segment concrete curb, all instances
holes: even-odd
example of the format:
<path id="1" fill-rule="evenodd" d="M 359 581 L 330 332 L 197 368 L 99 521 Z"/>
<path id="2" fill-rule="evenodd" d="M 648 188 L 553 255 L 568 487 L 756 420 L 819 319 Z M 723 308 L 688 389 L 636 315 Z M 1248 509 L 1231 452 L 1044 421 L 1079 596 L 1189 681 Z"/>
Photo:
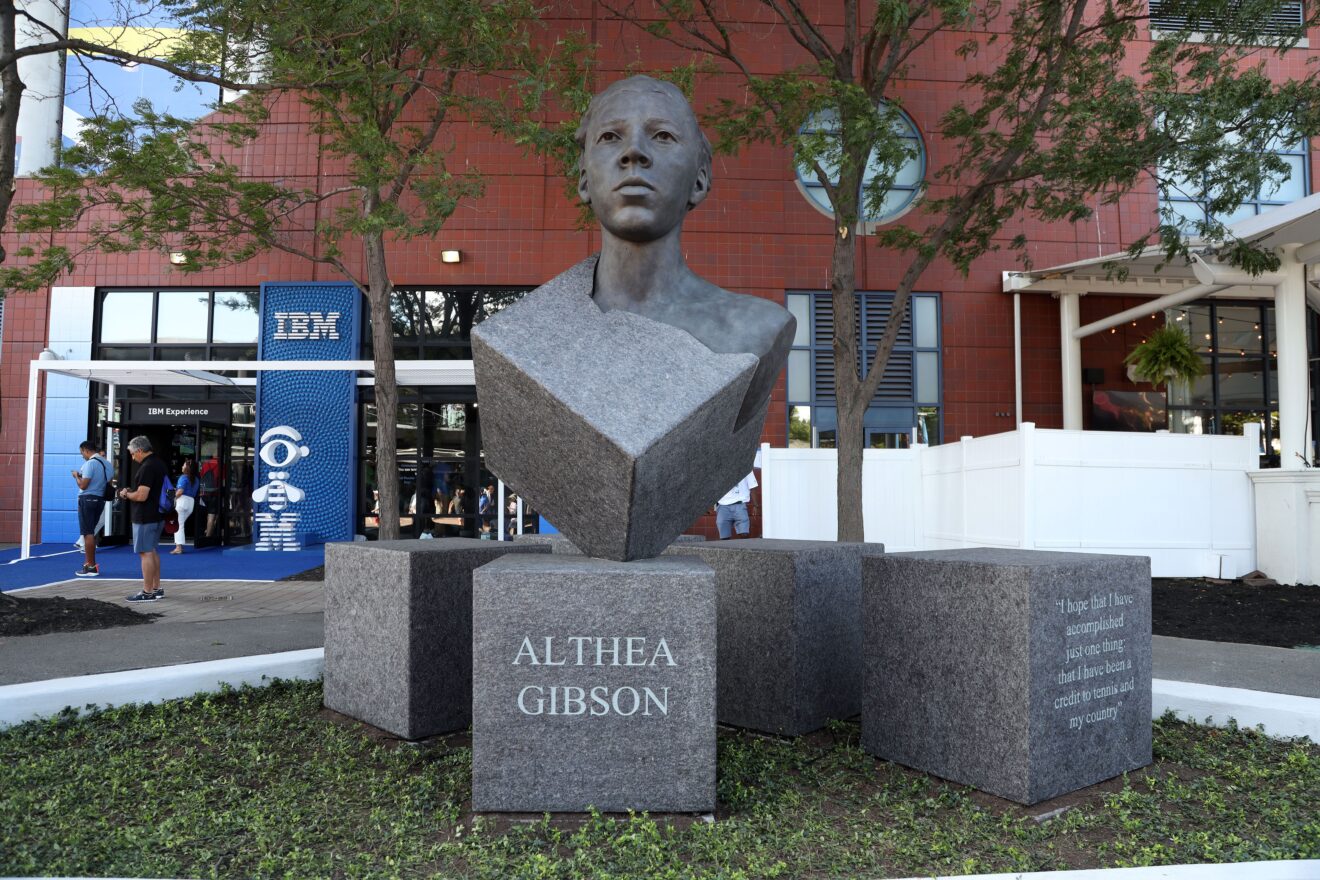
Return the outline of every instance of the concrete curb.
<path id="1" fill-rule="evenodd" d="M 107 706 L 152 702 L 187 697 L 198 693 L 218 691 L 223 684 L 236 687 L 246 684 L 261 686 L 271 679 L 316 679 L 321 677 L 324 664 L 324 648 L 302 650 L 159 667 L 63 678 L 0 686 L 0 729 L 27 721 L 56 715 L 66 707 Z"/>
<path id="2" fill-rule="evenodd" d="M 1320 860 L 1308 860 L 1205 865 L 1188 865 L 1111 869 L 970 875 L 953 878 L 906 878 L 906 880 L 1317 880 L 1320 876 Z"/>
<path id="3" fill-rule="evenodd" d="M 1158 718 L 1168 709 L 1182 719 L 1224 727 L 1231 717 L 1242 728 L 1262 726 L 1267 734 L 1274 737 L 1294 737 L 1305 736 L 1320 744 L 1320 699 L 1308 697 L 1194 683 L 1156 679 L 1153 683 L 1152 717 Z M 1307 880 L 1320 879 L 1320 870 L 1316 870 Z"/>
<path id="4" fill-rule="evenodd" d="M 311 649 L 0 686 L 0 729 L 29 720 L 56 715 L 66 707 L 107 706 L 175 699 L 218 690 L 222 684 L 259 686 L 269 679 L 317 679 L 323 674 L 324 648 Z M 1201 684 L 1157 679 L 1152 682 L 1152 717 L 1159 718 L 1167 709 L 1186 720 L 1223 726 L 1230 718 L 1243 728 L 1263 727 L 1266 733 L 1277 738 L 1305 736 L 1320 743 L 1320 699 Z M 1306 880 L 1320 880 L 1319 870 Z"/>

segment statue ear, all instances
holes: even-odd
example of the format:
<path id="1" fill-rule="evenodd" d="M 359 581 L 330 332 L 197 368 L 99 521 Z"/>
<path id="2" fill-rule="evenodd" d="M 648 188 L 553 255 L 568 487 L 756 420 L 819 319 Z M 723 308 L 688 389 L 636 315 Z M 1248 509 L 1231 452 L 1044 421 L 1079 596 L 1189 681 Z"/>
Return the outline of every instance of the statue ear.
<path id="1" fill-rule="evenodd" d="M 708 196 L 710 185 L 710 169 L 709 165 L 702 163 L 694 180 L 688 203 L 688 210 L 694 209 Z"/>
<path id="2" fill-rule="evenodd" d="M 577 189 L 580 200 L 585 205 L 590 205 L 591 201 L 589 191 L 587 173 L 585 167 L 580 167 L 578 185 Z"/>

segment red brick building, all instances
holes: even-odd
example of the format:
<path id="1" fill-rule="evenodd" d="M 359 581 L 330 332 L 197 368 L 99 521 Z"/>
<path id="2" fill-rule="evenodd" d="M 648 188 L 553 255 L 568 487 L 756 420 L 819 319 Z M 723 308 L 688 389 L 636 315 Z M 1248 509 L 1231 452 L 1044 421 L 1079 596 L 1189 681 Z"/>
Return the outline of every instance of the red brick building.
<path id="1" fill-rule="evenodd" d="M 918 438 L 933 443 L 1012 429 L 1019 418 L 1046 427 L 1064 427 L 1059 300 L 1045 292 L 1006 293 L 1005 273 L 1020 269 L 1009 251 L 980 259 L 965 278 L 943 262 L 927 271 L 916 288 L 926 303 L 914 312 L 919 323 L 900 350 L 893 383 L 887 380 L 867 434 L 870 445 L 896 445 Z M 272 252 L 238 266 L 184 276 L 173 270 L 165 253 L 87 256 L 55 288 L 6 298 L 0 347 L 0 469 L 11 478 L 0 482 L 0 541 L 19 540 L 29 362 L 49 347 L 62 357 L 101 359 L 243 359 L 248 341 L 168 332 L 162 316 L 151 336 L 107 336 L 106 297 L 137 292 L 153 302 L 158 317 L 173 293 L 188 292 L 214 314 L 220 298 L 272 281 L 340 281 L 333 269 Z M 394 284 L 423 298 L 534 287 L 598 249 L 597 233 L 579 226 L 578 206 L 566 195 L 565 180 L 546 163 L 477 129 L 457 129 L 451 167 L 471 166 L 487 176 L 485 196 L 461 206 L 438 236 L 393 247 L 390 257 Z M 832 240 L 831 219 L 813 203 L 786 150 L 755 144 L 733 158 L 716 156 L 711 197 L 689 217 L 683 238 L 692 269 L 722 287 L 788 304 L 796 294 L 798 307 L 824 308 Z M 970 62 L 953 54 L 966 33 L 936 36 L 913 60 L 910 75 L 895 92 L 921 144 L 921 173 L 934 195 L 941 190 L 932 173 L 955 158 L 939 134 L 939 119 L 958 99 Z M 1003 244 L 1019 233 L 1030 238 L 1027 254 L 1038 269 L 1115 253 L 1154 222 L 1158 202 L 1153 185 L 1081 223 L 1049 225 L 1022 219 L 1003 231 Z M 415 432 L 399 439 L 406 470 L 448 448 L 468 487 L 484 483 L 470 440 L 458 436 L 476 398 L 470 388 L 413 391 L 400 422 Z M 814 430 L 812 442 L 829 446 L 831 400 L 827 365 L 820 360 L 829 315 L 799 311 L 808 316 L 796 362 L 809 370 L 793 389 L 784 377 L 776 387 L 762 437 L 774 446 L 788 444 L 792 409 Z M 243 157 L 251 174 L 333 180 L 338 169 L 319 152 L 302 107 L 288 99 L 278 103 L 261 139 Z M 105 390 L 94 385 L 80 401 L 75 388 L 57 419 L 48 408 L 37 421 L 37 449 L 43 451 L 35 510 L 50 511 L 69 502 L 54 497 L 50 475 L 68 471 L 59 455 L 76 453 L 76 437 L 97 434 L 104 422 Z M 553 27 L 584 30 L 600 48 L 600 85 L 636 66 L 658 70 L 687 58 L 590 4 L 578 3 L 582 15 L 553 22 Z M 1164 318 L 1153 314 L 1082 340 L 1083 391 L 1150 391 L 1127 380 L 1122 357 Z M 857 281 L 872 319 L 882 321 L 886 302 L 904 264 L 865 236 L 860 239 Z M 1213 380 L 1201 430 L 1233 430 L 1232 412 L 1273 417 L 1267 376 L 1261 378 L 1259 401 L 1247 394 L 1224 403 Z M 765 28 L 752 60 L 765 72 L 806 60 L 784 29 Z M 1080 299 L 1080 322 L 1084 325 L 1149 300 L 1151 290 L 1124 297 L 1119 290 L 1096 289 Z M 1278 76 L 1299 75 L 1320 49 L 1300 48 L 1269 64 Z M 252 444 L 243 428 L 246 400 L 235 397 L 229 445 Z M 732 78 L 698 85 L 697 105 L 740 88 Z M 34 535 L 46 541 L 68 538 L 63 519 L 44 515 Z M 358 503 L 366 524 L 370 520 L 372 469 L 363 466 Z M 159 399 L 184 392 L 125 388 L 119 402 Z M 1309 194 L 1313 159 L 1303 147 L 1297 192 Z M 837 24 L 839 3 L 819 2 L 815 11 L 821 24 Z M 412 358 L 432 356 L 422 333 L 407 335 Z M 184 428 L 182 455 L 199 455 L 205 441 Z M 1273 307 L 1263 299 L 1240 302 L 1247 315 L 1253 307 L 1267 326 Z M 1021 395 L 1015 365 L 1015 302 L 1020 311 Z M 901 218 L 922 226 L 920 196 Z M 1263 333 L 1257 358 L 1269 372 L 1270 349 Z M 366 413 L 364 458 L 370 459 L 370 415 Z M 22 181 L 20 199 L 37 198 L 29 181 Z M 72 309 L 79 329 L 59 331 Z M 1089 396 L 1082 410 L 1085 427 L 1093 426 Z M 461 262 L 443 262 L 441 252 L 459 250 Z M 1308 313 L 1314 351 L 1315 313 Z M 1202 305 L 1206 321 L 1220 314 Z"/>

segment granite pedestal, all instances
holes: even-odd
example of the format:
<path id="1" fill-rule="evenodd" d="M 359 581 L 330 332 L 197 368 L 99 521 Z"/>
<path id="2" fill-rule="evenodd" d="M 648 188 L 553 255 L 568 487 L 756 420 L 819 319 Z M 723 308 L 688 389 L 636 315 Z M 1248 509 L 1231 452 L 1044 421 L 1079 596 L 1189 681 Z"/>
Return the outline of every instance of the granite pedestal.
<path id="1" fill-rule="evenodd" d="M 583 555 L 581 550 L 568 539 L 565 535 L 556 533 L 547 534 L 527 534 L 516 536 L 515 540 L 523 543 L 544 545 L 551 548 L 551 552 L 556 554 Z M 681 544 L 685 545 L 696 542 L 705 542 L 705 537 L 701 535 L 693 535 L 683 534 L 676 537 L 668 552 L 672 552 L 673 546 Z"/>
<path id="2" fill-rule="evenodd" d="M 828 720 L 848 718 L 860 713 L 862 681 L 861 564 L 863 553 L 883 553 L 883 545 L 767 539 L 743 539 L 670 547 L 666 554 L 693 555 L 709 564 L 716 574 L 719 639 L 718 719 L 721 723 L 778 734 L 797 735 L 821 728 Z"/>
<path id="3" fill-rule="evenodd" d="M 1152 758 L 1150 562 L 1144 557 L 988 549 L 965 549 L 865 557 L 863 598 L 864 664 L 862 744 L 868 753 L 1025 804 L 1032 804 L 1091 785 L 1150 763 Z"/>
<path id="4" fill-rule="evenodd" d="M 698 559 L 674 556 L 623 564 L 579 555 L 506 556 L 475 571 L 473 578 L 473 689 L 472 804 L 475 811 L 621 811 L 704 812 L 714 810 L 716 773 L 715 573 Z"/>
<path id="5" fill-rule="evenodd" d="M 471 722 L 472 570 L 508 553 L 549 555 L 549 548 L 532 545 L 455 538 L 426 541 L 405 540 L 365 543 L 326 544 L 324 705 L 405 739 L 414 739 L 467 728 Z"/>

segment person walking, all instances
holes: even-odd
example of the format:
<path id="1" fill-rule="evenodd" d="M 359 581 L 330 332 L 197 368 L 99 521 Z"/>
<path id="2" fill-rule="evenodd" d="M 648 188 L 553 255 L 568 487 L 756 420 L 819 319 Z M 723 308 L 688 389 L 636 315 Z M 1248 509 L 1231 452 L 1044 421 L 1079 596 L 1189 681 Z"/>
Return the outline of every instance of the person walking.
<path id="1" fill-rule="evenodd" d="M 77 511 L 82 548 L 84 553 L 84 565 L 74 573 L 79 577 L 99 577 L 99 570 L 96 560 L 96 532 L 103 513 L 112 476 L 112 470 L 108 462 L 100 453 L 98 445 L 92 440 L 80 442 L 80 453 L 84 460 L 82 467 L 71 472 L 80 490 L 77 500 Z"/>
<path id="2" fill-rule="evenodd" d="M 175 493 L 175 509 L 177 513 L 177 529 L 174 534 L 174 548 L 171 552 L 172 555 L 183 554 L 185 544 L 185 523 L 194 510 L 199 483 L 194 474 L 194 468 L 191 459 L 184 459 Z"/>
<path id="3" fill-rule="evenodd" d="M 160 457 L 154 454 L 150 440 L 144 436 L 136 436 L 129 441 L 128 448 L 137 469 L 131 480 L 131 488 L 119 489 L 119 497 L 131 503 L 130 518 L 132 526 L 133 550 L 139 555 L 143 577 L 143 589 L 136 594 L 126 597 L 128 602 L 148 602 L 164 598 L 164 591 L 160 587 L 160 562 L 157 548 L 162 528 L 161 495 L 169 471 Z"/>

